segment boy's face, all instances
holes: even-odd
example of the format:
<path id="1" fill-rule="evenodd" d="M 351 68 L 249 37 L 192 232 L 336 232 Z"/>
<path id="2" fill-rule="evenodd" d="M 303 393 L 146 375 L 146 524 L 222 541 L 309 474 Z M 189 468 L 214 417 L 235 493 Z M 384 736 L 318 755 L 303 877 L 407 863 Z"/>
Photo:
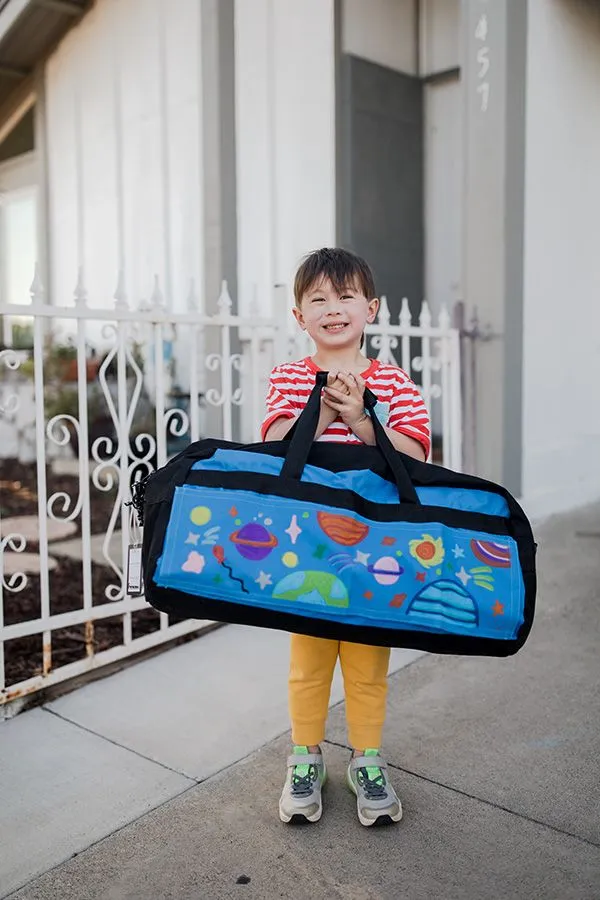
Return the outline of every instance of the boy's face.
<path id="1" fill-rule="evenodd" d="M 369 300 L 364 296 L 356 281 L 347 285 L 340 293 L 328 278 L 323 278 L 312 284 L 301 298 L 300 307 L 294 306 L 293 313 L 300 327 L 307 332 L 319 348 L 328 349 L 341 349 L 354 345 L 358 347 L 366 324 L 372 323 L 376 316 L 380 300 L 376 298 Z"/>

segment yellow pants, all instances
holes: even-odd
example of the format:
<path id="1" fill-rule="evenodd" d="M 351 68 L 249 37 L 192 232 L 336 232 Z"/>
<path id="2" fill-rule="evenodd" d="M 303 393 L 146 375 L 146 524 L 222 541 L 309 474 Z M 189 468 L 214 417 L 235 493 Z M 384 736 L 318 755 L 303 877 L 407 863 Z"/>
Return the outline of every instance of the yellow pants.
<path id="1" fill-rule="evenodd" d="M 293 743 L 300 745 L 317 745 L 324 739 L 331 685 L 336 662 L 339 655 L 344 684 L 349 742 L 354 749 L 379 748 L 385 716 L 390 649 L 317 638 L 293 634 L 291 640 L 291 653 L 289 683 L 289 702 Z"/>

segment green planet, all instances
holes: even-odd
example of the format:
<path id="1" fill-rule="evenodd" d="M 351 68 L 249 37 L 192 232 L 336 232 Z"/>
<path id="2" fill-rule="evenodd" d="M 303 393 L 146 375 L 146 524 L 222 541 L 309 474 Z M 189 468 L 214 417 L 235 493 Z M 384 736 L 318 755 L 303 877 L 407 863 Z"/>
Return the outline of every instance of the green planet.
<path id="1" fill-rule="evenodd" d="M 349 606 L 349 598 L 346 588 L 340 579 L 330 573 L 319 571 L 297 571 L 287 575 L 276 584 L 272 595 L 274 599 L 278 599 L 301 602 L 316 605 L 322 605 L 344 608 Z"/>

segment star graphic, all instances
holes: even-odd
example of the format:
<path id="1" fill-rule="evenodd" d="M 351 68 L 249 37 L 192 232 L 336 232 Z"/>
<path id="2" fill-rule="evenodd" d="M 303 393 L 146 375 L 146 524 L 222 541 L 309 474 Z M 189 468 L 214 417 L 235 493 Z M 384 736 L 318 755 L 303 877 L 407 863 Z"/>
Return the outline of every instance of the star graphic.
<path id="1" fill-rule="evenodd" d="M 460 570 L 456 573 L 456 577 L 461 581 L 464 587 L 470 581 L 472 576 L 468 574 L 463 565 Z"/>
<path id="2" fill-rule="evenodd" d="M 404 593 L 400 594 L 396 594 L 392 599 L 388 605 L 395 608 L 401 607 L 407 595 Z"/>
<path id="3" fill-rule="evenodd" d="M 200 535 L 195 533 L 189 532 L 185 544 L 197 545 Z"/>
<path id="4" fill-rule="evenodd" d="M 504 613 L 504 605 L 502 604 L 497 600 L 496 600 L 493 607 L 492 608 L 493 616 L 503 615 Z"/>
<path id="5" fill-rule="evenodd" d="M 368 561 L 370 554 L 367 554 L 358 550 L 356 552 L 355 562 L 361 565 L 368 566 Z"/>
<path id="6" fill-rule="evenodd" d="M 465 554 L 465 552 L 463 548 L 461 548 L 457 543 L 452 550 L 455 559 L 462 558 L 464 558 Z"/>
<path id="7" fill-rule="evenodd" d="M 327 549 L 327 546 L 323 544 L 319 544 L 313 553 L 313 557 L 318 559 L 322 559 Z"/>
<path id="8" fill-rule="evenodd" d="M 298 537 L 302 532 L 302 529 L 298 525 L 297 520 L 297 516 L 294 514 L 292 517 L 289 527 L 285 531 L 285 533 L 289 534 L 292 544 L 295 545 Z"/>
<path id="9" fill-rule="evenodd" d="M 237 510 L 235 506 L 232 506 L 230 510 L 229 509 L 229 514 L 233 517 L 237 516 Z"/>
<path id="10" fill-rule="evenodd" d="M 262 591 L 268 585 L 272 584 L 271 576 L 269 573 L 265 573 L 261 570 L 259 574 L 258 578 L 255 579 L 255 583 L 259 584 Z"/>
<path id="11" fill-rule="evenodd" d="M 213 582 L 216 584 L 218 584 L 222 582 L 223 580 L 222 576 L 219 574 L 218 574 L 213 578 Z"/>
<path id="12" fill-rule="evenodd" d="M 426 574 L 423 572 L 418 572 L 415 577 L 417 581 L 422 582 L 424 582 L 426 578 Z"/>

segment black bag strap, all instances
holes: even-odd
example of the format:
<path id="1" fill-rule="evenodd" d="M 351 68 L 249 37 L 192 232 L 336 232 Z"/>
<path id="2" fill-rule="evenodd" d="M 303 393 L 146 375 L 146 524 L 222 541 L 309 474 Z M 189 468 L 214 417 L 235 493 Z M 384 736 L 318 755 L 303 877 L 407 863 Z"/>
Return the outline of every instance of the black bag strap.
<path id="1" fill-rule="evenodd" d="M 316 382 L 305 407 L 292 428 L 292 435 L 281 472 L 281 476 L 300 480 L 314 440 L 321 409 L 321 391 L 327 383 L 328 372 L 320 371 L 316 375 Z M 377 449 L 380 451 L 393 475 L 402 502 L 420 505 L 416 490 L 402 461 L 401 454 L 393 446 L 374 410 L 378 399 L 367 387 L 364 394 L 364 403 L 373 424 Z"/>

